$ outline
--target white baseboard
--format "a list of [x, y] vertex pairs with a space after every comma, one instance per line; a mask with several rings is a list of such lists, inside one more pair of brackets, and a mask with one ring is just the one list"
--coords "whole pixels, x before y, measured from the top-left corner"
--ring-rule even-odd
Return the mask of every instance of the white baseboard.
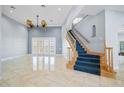
[[25, 54], [23, 55], [16, 56], [4, 58], [1, 59], [2, 62], [9, 60], [10, 60], [21, 57], [27, 55]]
[[117, 66], [113, 68], [115, 69], [113, 70], [118, 71], [119, 69], [119, 67]]
[[62, 56], [62, 54], [56, 54], [56, 56]]
[[120, 64], [124, 63], [124, 56], [119, 56], [119, 64]]
[[[11, 60], [17, 58], [22, 57], [28, 54], [25, 54], [23, 55], [16, 56], [4, 58], [1, 59], [2, 62], [9, 60]], [[56, 54], [56, 56], [62, 56], [62, 54]], [[33, 55], [31, 54], [30, 54], [28, 55]]]

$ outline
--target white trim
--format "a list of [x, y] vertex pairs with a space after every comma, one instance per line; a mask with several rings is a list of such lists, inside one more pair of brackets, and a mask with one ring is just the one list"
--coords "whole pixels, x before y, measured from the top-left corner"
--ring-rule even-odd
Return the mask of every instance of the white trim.
[[57, 56], [64, 56], [61, 54], [54, 54]]
[[10, 60], [21, 57], [27, 55], [25, 54], [23, 55], [16, 56], [4, 58], [1, 59], [2, 62], [9, 60]]
[[114, 69], [116, 73], [119, 69], [119, 66], [115, 66]]

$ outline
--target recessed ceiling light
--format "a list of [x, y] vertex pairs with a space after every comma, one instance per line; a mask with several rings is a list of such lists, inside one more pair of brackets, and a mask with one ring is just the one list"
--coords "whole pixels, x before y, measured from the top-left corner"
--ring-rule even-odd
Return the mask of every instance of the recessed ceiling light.
[[50, 22], [53, 22], [53, 20], [50, 20]]
[[13, 10], [10, 10], [10, 13], [13, 13]]
[[16, 8], [14, 6], [10, 6], [10, 13], [14, 13], [13, 12]]
[[63, 9], [59, 8], [58, 7], [58, 11], [61, 11]]

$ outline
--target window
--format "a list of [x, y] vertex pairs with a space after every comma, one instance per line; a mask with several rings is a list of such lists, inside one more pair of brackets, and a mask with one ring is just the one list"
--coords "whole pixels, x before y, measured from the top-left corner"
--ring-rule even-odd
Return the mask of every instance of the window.
[[120, 41], [120, 52], [124, 52], [124, 41]]
[[77, 24], [78, 23], [83, 19], [79, 17], [80, 18], [76, 18], [73, 20], [73, 24]]
[[96, 25], [93, 25], [92, 28], [92, 37], [96, 37]]

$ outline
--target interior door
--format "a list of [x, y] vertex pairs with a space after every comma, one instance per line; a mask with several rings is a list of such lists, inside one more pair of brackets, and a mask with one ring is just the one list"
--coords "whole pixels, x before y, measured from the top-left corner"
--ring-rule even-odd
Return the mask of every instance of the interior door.
[[32, 54], [44, 54], [46, 55], [53, 54], [51, 55], [56, 54], [56, 39], [53, 37], [37, 37], [39, 38], [36, 37], [34, 38], [32, 38]]
[[56, 50], [55, 52], [56, 48], [56, 42], [55, 38], [51, 38], [49, 41], [49, 45], [50, 49], [49, 47], [50, 50], [49, 50], [51, 54], [55, 54]]

